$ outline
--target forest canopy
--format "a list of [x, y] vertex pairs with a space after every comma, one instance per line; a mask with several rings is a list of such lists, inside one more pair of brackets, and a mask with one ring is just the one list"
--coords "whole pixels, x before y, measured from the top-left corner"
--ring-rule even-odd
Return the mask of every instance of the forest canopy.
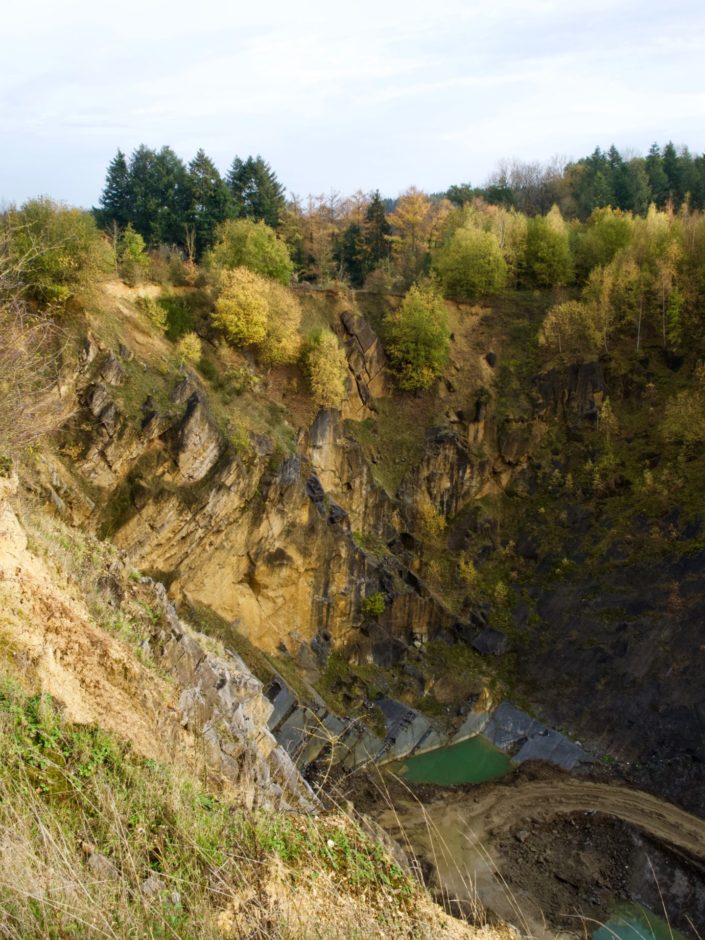
[[[338, 283], [375, 292], [395, 292], [405, 298], [400, 309], [405, 315], [387, 324], [392, 354], [400, 381], [408, 386], [427, 385], [437, 373], [445, 342], [436, 297], [469, 303], [516, 289], [559, 291], [540, 336], [547, 353], [576, 358], [608, 351], [616, 338], [630, 336], [637, 351], [648, 337], [674, 353], [704, 336], [699, 311], [705, 299], [705, 156], [670, 143], [652, 146], [645, 156], [623, 155], [614, 146], [564, 164], [504, 163], [481, 188], [460, 182], [439, 193], [426, 193], [412, 186], [393, 200], [374, 193], [289, 196], [263, 157], [236, 157], [223, 175], [202, 149], [187, 165], [171, 148], [138, 147], [128, 159], [120, 150], [111, 163], [95, 218], [112, 241], [120, 274], [131, 283], [150, 277], [177, 284], [194, 282], [197, 261], [208, 282], [222, 290], [223, 273], [244, 269], [286, 287], [298, 280], [323, 288]], [[272, 358], [293, 355], [282, 348]], [[434, 288], [419, 288], [433, 278]], [[274, 288], [269, 288], [268, 303], [271, 308]]]

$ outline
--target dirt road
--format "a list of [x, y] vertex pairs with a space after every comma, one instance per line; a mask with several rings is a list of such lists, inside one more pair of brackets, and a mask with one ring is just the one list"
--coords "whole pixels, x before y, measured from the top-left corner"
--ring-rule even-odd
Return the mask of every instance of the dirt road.
[[397, 839], [404, 842], [434, 867], [439, 884], [452, 896], [471, 901], [476, 896], [497, 913], [522, 927], [525, 933], [538, 937], [554, 935], [545, 931], [542, 914], [529, 897], [519, 897], [508, 890], [501, 877], [503, 861], [493, 846], [494, 837], [511, 829], [521, 830], [523, 823], [547, 821], [559, 815], [594, 812], [618, 818], [657, 840], [684, 852], [697, 859], [705, 859], [705, 820], [700, 819], [650, 794], [623, 786], [565, 778], [521, 782], [484, 789], [477, 792], [443, 793], [424, 805], [410, 798], [401, 800], [377, 816], [378, 821]]

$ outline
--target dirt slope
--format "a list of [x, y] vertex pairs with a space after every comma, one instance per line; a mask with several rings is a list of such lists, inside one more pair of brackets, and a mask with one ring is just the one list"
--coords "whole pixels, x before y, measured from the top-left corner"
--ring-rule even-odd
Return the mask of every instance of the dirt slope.
[[[377, 815], [378, 821], [394, 836], [403, 840], [435, 870], [435, 878], [449, 896], [473, 903], [477, 893], [485, 905], [502, 917], [517, 924], [523, 932], [539, 938], [556, 935], [547, 926], [540, 905], [521, 889], [511, 889], [502, 876], [506, 861], [494, 845], [498, 837], [511, 829], [520, 829], [530, 821], [543, 822], [573, 814], [597, 813], [619, 819], [658, 841], [667, 844], [697, 860], [705, 859], [705, 820], [700, 819], [650, 794], [623, 786], [561, 777], [557, 778], [514, 782], [462, 793], [443, 793], [425, 805], [410, 799], [398, 800], [394, 808], [389, 808]], [[571, 845], [565, 845], [566, 857], [570, 854]]]
[[68, 720], [78, 723], [95, 723], [129, 740], [143, 756], [161, 760], [171, 760], [175, 754], [189, 754], [195, 750], [191, 735], [180, 727], [176, 715], [173, 684], [142, 665], [126, 645], [94, 625], [82, 600], [68, 583], [62, 585], [43, 559], [30, 551], [26, 535], [6, 497], [11, 488], [7, 481], [0, 481], [0, 634], [6, 655], [17, 672], [24, 673], [32, 686], [51, 694], [64, 705]]
[[650, 836], [683, 850], [696, 858], [705, 858], [705, 820], [700, 819], [650, 794], [622, 786], [567, 779], [558, 781], [541, 781], [526, 783], [517, 788], [498, 788], [476, 803], [465, 795], [441, 806], [431, 805], [428, 815], [439, 828], [456, 827], [469, 842], [479, 842], [495, 831], [513, 826], [525, 819], [545, 820], [560, 814], [595, 811], [617, 817], [639, 828]]

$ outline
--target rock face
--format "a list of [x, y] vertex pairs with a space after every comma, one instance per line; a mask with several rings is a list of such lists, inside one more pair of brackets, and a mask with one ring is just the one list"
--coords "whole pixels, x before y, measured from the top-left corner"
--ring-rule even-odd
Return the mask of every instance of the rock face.
[[581, 747], [559, 732], [546, 726], [509, 702], [502, 702], [493, 712], [471, 712], [453, 738], [455, 743], [480, 734], [496, 747], [511, 756], [513, 763], [519, 764], [529, 761], [539, 761], [551, 764], [568, 771], [595, 761], [594, 757]]
[[383, 536], [386, 530], [398, 527], [400, 523], [397, 508], [373, 479], [371, 471], [358, 444], [346, 437], [342, 423], [336, 411], [322, 410], [317, 416], [308, 434], [306, 455], [314, 470], [324, 493], [343, 508], [349, 519], [349, 524], [353, 531], [369, 529]]
[[330, 711], [321, 700], [307, 704], [301, 703], [291, 690], [281, 678], [275, 678], [265, 691], [272, 704], [273, 710], [269, 720], [269, 727], [279, 743], [296, 764], [302, 770], [317, 762], [319, 766], [335, 765], [350, 770], [376, 758], [383, 745], [382, 740], [367, 729], [361, 722], [339, 716]]
[[555, 730], [548, 728], [509, 702], [504, 702], [493, 712], [483, 730], [483, 735], [499, 748], [512, 754], [512, 759], [519, 764], [529, 760], [538, 760], [548, 762], [567, 770], [571, 770], [582, 763], [591, 763], [594, 759], [586, 751]]
[[287, 751], [280, 746], [267, 725], [274, 707], [263, 693], [262, 683], [254, 677], [241, 659], [231, 652], [219, 657], [206, 650], [202, 642], [177, 615], [162, 585], [145, 579], [152, 586], [167, 628], [155, 631], [150, 646], [153, 657], [177, 681], [180, 691], [177, 709], [181, 725], [202, 742], [204, 760], [211, 771], [238, 787], [239, 795], [250, 805], [266, 802], [310, 811], [316, 803], [316, 799], [297, 771]]
[[[76, 590], [71, 579], [62, 580], [61, 565], [51, 566], [32, 551], [14, 508], [15, 483], [0, 478], [0, 604], [6, 613], [2, 624], [10, 661], [15, 660], [28, 682], [62, 702], [69, 721], [98, 724], [132, 743], [138, 754], [206, 775], [209, 780], [247, 803], [308, 811], [317, 804], [312, 792], [267, 727], [272, 707], [259, 682], [241, 660], [233, 654], [212, 652], [206, 639], [179, 619], [162, 586], [147, 578], [129, 581], [122, 561], [118, 557], [94, 585], [115, 612], [119, 611], [128, 588], [135, 603], [149, 612], [149, 637], [144, 639], [142, 659], [137, 657], [133, 648], [100, 626], [86, 605], [85, 589]], [[120, 615], [129, 620], [129, 608]]]
[[388, 394], [389, 387], [385, 372], [386, 356], [378, 339], [367, 320], [357, 312], [350, 310], [342, 313], [340, 317], [343, 331], [343, 339], [354, 386], [353, 393], [344, 407], [344, 417], [360, 420], [374, 410], [374, 398]]
[[491, 470], [489, 460], [475, 460], [459, 435], [453, 431], [435, 428], [428, 432], [427, 443], [422, 460], [418, 466], [404, 481], [400, 489], [400, 497], [409, 509], [413, 518], [422, 500], [428, 499], [433, 507], [444, 517], [454, 516], [472, 499], [483, 495]]
[[220, 435], [209, 418], [205, 405], [198, 392], [194, 392], [188, 400], [185, 414], [174, 433], [174, 451], [179, 471], [185, 483], [190, 484], [203, 480], [216, 464], [223, 448], [223, 443]]
[[[355, 644], [360, 658], [397, 657], [394, 645], [434, 636], [454, 621], [442, 602], [409, 569], [404, 550], [381, 557], [362, 548], [353, 535], [361, 530], [396, 548], [405, 525], [399, 505], [376, 484], [359, 445], [345, 436], [341, 418], [336, 412], [320, 411], [298, 452], [274, 465], [274, 446], [265, 436], [256, 437], [247, 453], [239, 454], [226, 442], [209, 413], [206, 400], [195, 379], [186, 378], [173, 389], [168, 414], [161, 414], [150, 396], [145, 399], [138, 427], [123, 415], [110, 388], [100, 378], [118, 379], [120, 363], [113, 353], [86, 360], [78, 380], [79, 412], [74, 423], [82, 428], [82, 442], [72, 468], [91, 486], [91, 504], [73, 498], [73, 515], [109, 532], [137, 567], [169, 582], [172, 597], [209, 607], [261, 649], [272, 652], [282, 645], [296, 653], [302, 643]], [[438, 439], [420, 471], [434, 497], [450, 488], [446, 509], [450, 512], [474, 491], [476, 475], [458, 441]], [[372, 395], [384, 390], [384, 356], [373, 332], [362, 318], [351, 313], [341, 317], [348, 339], [350, 365], [360, 396]], [[385, 595], [385, 608], [373, 637], [360, 637], [363, 599], [376, 592]]]
[[564, 369], [547, 372], [537, 379], [537, 389], [546, 405], [556, 413], [561, 414], [569, 423], [574, 420], [583, 421], [596, 421], [599, 407], [606, 393], [606, 380], [604, 366], [598, 361], [572, 364]]

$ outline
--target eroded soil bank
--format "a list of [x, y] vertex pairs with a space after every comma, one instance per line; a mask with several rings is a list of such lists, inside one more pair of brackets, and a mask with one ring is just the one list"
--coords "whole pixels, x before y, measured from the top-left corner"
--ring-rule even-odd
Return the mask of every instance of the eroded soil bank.
[[571, 776], [543, 766], [526, 767], [499, 782], [454, 788], [416, 787], [383, 777], [353, 778], [350, 792], [384, 828], [414, 855], [430, 884], [467, 914], [475, 918], [481, 905], [534, 937], [555, 937], [556, 933], [589, 935], [621, 901], [634, 900], [659, 913], [665, 908], [672, 926], [690, 937], [701, 935], [705, 924], [705, 821], [657, 797], [613, 781]]

